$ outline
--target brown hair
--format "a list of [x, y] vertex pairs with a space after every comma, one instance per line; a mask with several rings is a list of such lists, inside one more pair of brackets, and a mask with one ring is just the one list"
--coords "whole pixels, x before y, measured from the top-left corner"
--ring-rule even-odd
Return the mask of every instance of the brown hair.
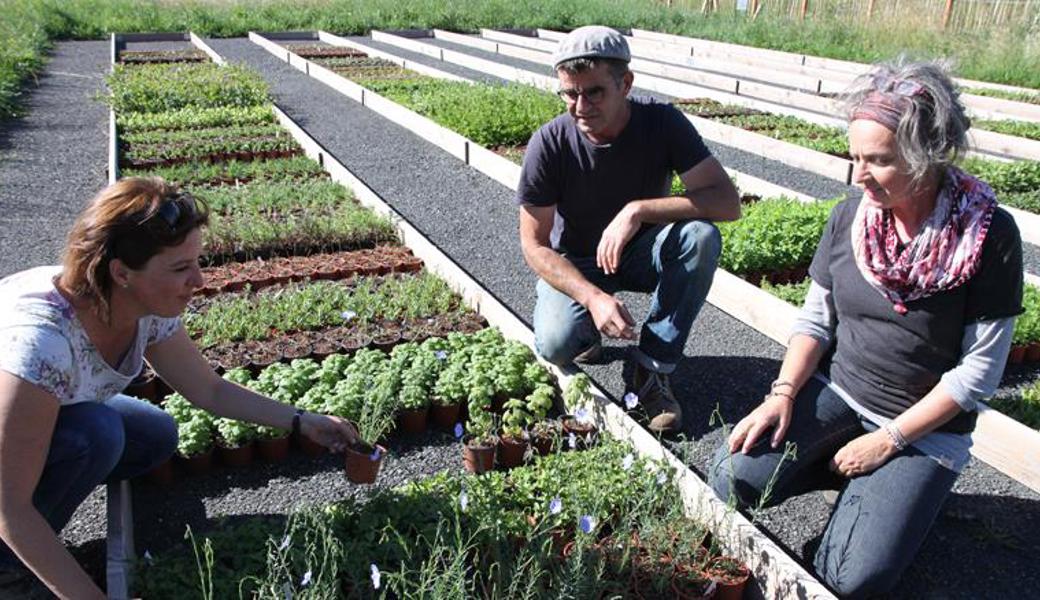
[[[62, 257], [63, 268], [60, 282], [63, 288], [77, 297], [90, 300], [96, 313], [103, 322], [109, 322], [112, 282], [109, 266], [111, 260], [117, 258], [134, 270], [140, 269], [164, 248], [179, 245], [193, 229], [208, 224], [208, 210], [203, 203], [158, 177], [133, 177], [123, 179], [104, 188], [94, 197], [70, 230]], [[156, 219], [166, 217], [160, 211], [168, 201], [179, 204], [175, 223], [167, 223], [167, 227], [154, 227]]]

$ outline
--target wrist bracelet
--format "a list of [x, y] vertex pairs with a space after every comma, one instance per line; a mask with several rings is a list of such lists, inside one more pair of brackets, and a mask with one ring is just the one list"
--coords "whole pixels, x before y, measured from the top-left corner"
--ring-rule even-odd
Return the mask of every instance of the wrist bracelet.
[[885, 431], [892, 441], [897, 451], [902, 451], [909, 445], [907, 440], [894, 422], [890, 421], [883, 426]]
[[784, 386], [788, 386], [793, 389], [795, 387], [793, 383], [789, 381], [777, 379], [772, 382], [770, 389], [773, 390], [779, 387]]
[[302, 408], [297, 409], [293, 416], [292, 423], [292, 434], [299, 437], [300, 431], [300, 424], [301, 418], [305, 412]]
[[795, 401], [795, 397], [792, 395], [785, 392], [772, 391], [766, 395], [767, 399], [771, 397], [780, 397], [785, 398], [793, 402]]

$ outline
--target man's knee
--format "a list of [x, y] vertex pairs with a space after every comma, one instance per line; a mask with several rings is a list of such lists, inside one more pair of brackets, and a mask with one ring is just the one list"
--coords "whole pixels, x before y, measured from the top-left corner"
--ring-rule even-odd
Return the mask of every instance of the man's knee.
[[679, 251], [678, 258], [690, 272], [715, 268], [722, 250], [722, 238], [719, 229], [711, 222], [700, 220], [693, 220], [676, 223], [679, 228]]

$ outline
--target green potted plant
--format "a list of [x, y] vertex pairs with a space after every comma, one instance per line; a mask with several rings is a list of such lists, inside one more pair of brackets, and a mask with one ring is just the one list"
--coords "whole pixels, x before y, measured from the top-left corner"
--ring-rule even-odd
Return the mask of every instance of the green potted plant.
[[237, 467], [246, 466], [252, 462], [254, 453], [254, 441], [258, 435], [257, 427], [253, 424], [226, 418], [220, 418], [215, 421], [216, 428], [219, 435], [219, 441], [217, 447], [218, 455], [222, 463], [227, 466]]
[[591, 381], [586, 374], [580, 373], [572, 378], [564, 394], [564, 402], [568, 409], [575, 412], [564, 415], [560, 418], [564, 434], [568, 436], [573, 435], [577, 442], [587, 446], [595, 441], [597, 429], [591, 415], [586, 407], [592, 404], [593, 398], [591, 391]]
[[730, 556], [717, 556], [710, 561], [703, 572], [714, 581], [716, 585], [715, 598], [721, 600], [740, 600], [743, 596], [744, 589], [750, 576], [750, 570], [741, 560]]
[[521, 465], [530, 445], [530, 441], [526, 431], [532, 420], [525, 401], [515, 398], [511, 398], [504, 403], [501, 433], [498, 439], [497, 452], [498, 464], [504, 468], [512, 468]]
[[211, 421], [204, 418], [194, 418], [178, 424], [178, 453], [186, 470], [194, 474], [200, 474], [208, 472], [212, 468], [213, 436]]
[[494, 463], [496, 442], [494, 416], [490, 413], [492, 401], [492, 382], [485, 374], [478, 373], [470, 390], [468, 408], [469, 412], [468, 423], [468, 434], [463, 439], [463, 460], [465, 468], [468, 472], [479, 474], [487, 472], [493, 469]]
[[267, 462], [278, 462], [283, 460], [287, 457], [290, 444], [290, 432], [286, 430], [274, 427], [264, 426], [257, 426], [256, 453], [259, 458]]
[[377, 443], [393, 426], [396, 409], [396, 403], [394, 397], [378, 386], [363, 404], [355, 422], [360, 440], [358, 444], [346, 449], [345, 469], [347, 478], [352, 482], [362, 484], [374, 483], [387, 449]]
[[452, 362], [444, 369], [440, 373], [433, 389], [433, 403], [431, 407], [431, 415], [436, 426], [444, 430], [450, 430], [459, 422], [463, 402], [466, 398], [467, 389], [466, 384], [468, 378], [467, 365], [464, 355], [448, 359]]
[[559, 421], [553, 420], [546, 420], [546, 416], [553, 405], [553, 399], [555, 395], [555, 389], [548, 383], [538, 383], [530, 394], [525, 398], [526, 408], [530, 416], [528, 431], [531, 442], [538, 454], [544, 456], [551, 452], [554, 444], [560, 437], [562, 427]]

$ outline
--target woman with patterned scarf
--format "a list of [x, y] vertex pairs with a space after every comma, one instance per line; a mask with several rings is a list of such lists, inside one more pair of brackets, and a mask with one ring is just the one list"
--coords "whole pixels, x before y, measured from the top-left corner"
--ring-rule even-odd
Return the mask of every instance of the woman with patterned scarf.
[[[776, 503], [816, 485], [827, 467], [845, 481], [813, 562], [818, 575], [842, 597], [870, 596], [891, 590], [918, 551], [968, 456], [978, 401], [992, 394], [999, 384], [1011, 342], [1015, 318], [1022, 310], [1022, 245], [1013, 219], [999, 207], [991, 187], [953, 165], [966, 148], [969, 122], [954, 84], [941, 64], [897, 62], [860, 78], [847, 95], [850, 153], [854, 163], [854, 182], [864, 190], [862, 198], [846, 200], [834, 208], [810, 268], [811, 286], [778, 375], [761, 404], [735, 426], [711, 465], [712, 485], [719, 496], [743, 506]], [[783, 460], [785, 442], [795, 444], [797, 458]], [[762, 498], [775, 473], [769, 497]]]

